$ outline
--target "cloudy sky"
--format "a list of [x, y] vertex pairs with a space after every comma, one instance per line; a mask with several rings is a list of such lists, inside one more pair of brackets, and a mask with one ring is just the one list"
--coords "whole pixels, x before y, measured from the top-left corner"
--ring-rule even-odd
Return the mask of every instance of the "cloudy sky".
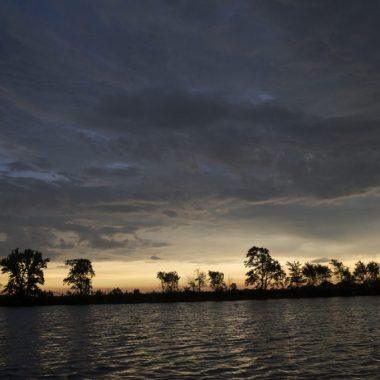
[[226, 277], [242, 284], [244, 277], [243, 256], [252, 245], [266, 246], [282, 263], [289, 259], [318, 260], [335, 257], [351, 263], [358, 259], [380, 259], [380, 106], [380, 2], [339, 0], [167, 1], [27, 1], [3, 0], [0, 6], [0, 252], [5, 257], [14, 247], [38, 249], [52, 259], [47, 272], [47, 287], [60, 287], [66, 270], [61, 265], [67, 258], [84, 257], [92, 259], [96, 272], [95, 287], [156, 288], [156, 270], [177, 270], [184, 281], [195, 268], [224, 270]]

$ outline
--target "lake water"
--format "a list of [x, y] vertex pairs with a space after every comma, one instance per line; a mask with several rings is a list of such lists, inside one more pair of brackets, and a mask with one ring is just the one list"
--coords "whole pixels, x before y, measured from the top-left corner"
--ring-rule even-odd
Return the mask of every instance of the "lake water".
[[159, 304], [68, 306], [54, 306], [27, 308], [0, 308], [0, 378], [75, 378], [195, 379], [380, 379], [380, 327], [379, 323], [380, 297], [250, 301]]

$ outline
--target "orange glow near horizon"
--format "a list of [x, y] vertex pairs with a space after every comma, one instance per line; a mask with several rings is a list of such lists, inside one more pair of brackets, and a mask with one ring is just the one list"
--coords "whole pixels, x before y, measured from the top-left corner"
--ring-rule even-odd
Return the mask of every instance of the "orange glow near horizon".
[[[181, 278], [179, 282], [180, 289], [187, 285], [188, 279], [194, 272], [198, 268], [206, 272], [209, 270], [215, 270], [222, 271], [225, 275], [225, 280], [227, 284], [230, 282], [236, 282], [240, 288], [243, 286], [245, 269], [242, 262], [236, 262], [217, 265], [196, 265], [192, 263], [184, 262], [167, 261], [163, 262], [161, 260], [149, 262], [143, 261], [121, 262], [110, 261], [106, 262], [93, 262], [93, 267], [95, 271], [96, 275], [93, 279], [93, 289], [111, 289], [117, 287], [126, 290], [131, 291], [137, 288], [143, 291], [160, 291], [161, 289], [159, 280], [156, 277], [158, 271], [177, 271]], [[45, 283], [44, 288], [59, 292], [69, 290], [67, 286], [62, 285], [63, 278], [66, 276], [67, 270], [57, 263], [51, 262], [45, 273]]]
[[[208, 264], [198, 265], [190, 262], [168, 261], [159, 260], [155, 261], [132, 261], [128, 262], [122, 261], [94, 261], [93, 265], [96, 275], [93, 279], [93, 289], [109, 290], [117, 287], [123, 290], [132, 291], [135, 289], [139, 289], [144, 292], [151, 291], [161, 291], [159, 280], [156, 277], [158, 271], [177, 271], [180, 276], [179, 286], [181, 290], [187, 285], [188, 279], [197, 268], [207, 273], [209, 269], [224, 272], [226, 285], [235, 281], [239, 288], [244, 288], [245, 274], [247, 270], [244, 266], [243, 259], [238, 260], [222, 263], [218, 265], [213, 264], [207, 265]], [[69, 287], [63, 285], [63, 280], [67, 273], [67, 269], [59, 262], [50, 262], [45, 272], [45, 283], [43, 289], [61, 293], [68, 291]], [[298, 260], [302, 263], [308, 261], [301, 258], [287, 257], [279, 260], [284, 267], [287, 260], [288, 261]], [[358, 259], [352, 260], [348, 260], [343, 262], [352, 269]], [[5, 285], [8, 277], [4, 274], [0, 274], [0, 284]], [[361, 259], [364, 261], [370, 261], [363, 258]]]

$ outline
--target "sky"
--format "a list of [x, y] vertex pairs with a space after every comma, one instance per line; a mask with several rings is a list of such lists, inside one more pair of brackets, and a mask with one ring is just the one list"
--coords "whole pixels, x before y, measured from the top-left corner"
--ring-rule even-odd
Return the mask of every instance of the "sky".
[[15, 247], [37, 249], [52, 260], [45, 275], [47, 288], [60, 288], [67, 270], [63, 261], [72, 258], [91, 258], [96, 274], [93, 287], [158, 289], [157, 270], [178, 270], [181, 286], [196, 268], [224, 271], [226, 278], [243, 285], [245, 269], [242, 261], [251, 245], [267, 247], [275, 259], [325, 262], [334, 257], [352, 265], [356, 260], [380, 260], [380, 106], [380, 2], [341, 0], [164, 1], [72, 0], [27, 1], [5, 0], [0, 2], [0, 256], [7, 256]]

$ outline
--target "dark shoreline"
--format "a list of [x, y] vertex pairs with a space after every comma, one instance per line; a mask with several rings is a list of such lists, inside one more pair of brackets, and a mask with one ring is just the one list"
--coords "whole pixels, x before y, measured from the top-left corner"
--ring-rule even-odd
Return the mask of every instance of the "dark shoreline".
[[241, 290], [217, 292], [191, 292], [187, 291], [168, 293], [160, 293], [156, 292], [146, 293], [96, 294], [86, 296], [72, 295], [67, 295], [55, 296], [48, 293], [44, 293], [37, 297], [24, 298], [20, 298], [9, 296], [0, 296], [0, 306], [4, 307], [9, 306], [13, 307], [55, 305], [78, 305], [101, 304], [125, 304], [148, 303], [187, 302], [227, 301], [250, 300], [279, 299], [312, 298], [323, 297], [321, 298], [340, 297], [365, 296], [380, 296], [380, 281], [373, 284], [353, 284], [323, 285], [318, 287], [306, 286], [297, 288], [258, 290], [247, 289]]

